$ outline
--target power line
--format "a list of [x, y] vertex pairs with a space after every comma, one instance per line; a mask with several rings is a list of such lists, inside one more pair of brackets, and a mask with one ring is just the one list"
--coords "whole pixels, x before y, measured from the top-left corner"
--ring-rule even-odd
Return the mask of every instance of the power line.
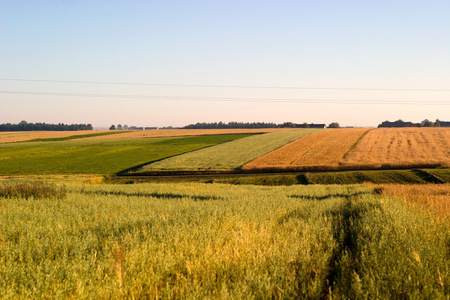
[[57, 83], [86, 84], [113, 85], [149, 86], [174, 87], [187, 87], [210, 88], [225, 88], [248, 89], [279, 89], [302, 90], [337, 90], [360, 91], [403, 91], [426, 92], [450, 92], [450, 89], [415, 88], [361, 88], [339, 87], [304, 87], [282, 86], [258, 86], [236, 85], [218, 85], [196, 84], [180, 84], [158, 83], [144, 83], [122, 82], [87, 81], [59, 80], [24, 79], [8, 78], [0, 78], [0, 81], [34, 82]]
[[202, 96], [198, 97], [186, 96], [172, 96], [150, 95], [131, 95], [109, 94], [85, 93], [70, 93], [48, 92], [34, 92], [12, 91], [0, 91], [0, 93], [5, 94], [40, 96], [52, 96], [75, 97], [110, 98], [109, 99], [119, 98], [122, 99], [137, 99], [160, 100], [189, 101], [201, 101], [224, 102], [246, 102], [269, 103], [295, 103], [299, 104], [304, 103], [329, 104], [386, 104], [429, 105], [450, 105], [450, 101], [442, 100], [444, 101], [435, 100], [431, 101], [415, 100], [381, 100], [359, 99], [306, 99], [284, 98], [241, 98], [237, 97], [233, 98], [229, 97], [206, 97]]

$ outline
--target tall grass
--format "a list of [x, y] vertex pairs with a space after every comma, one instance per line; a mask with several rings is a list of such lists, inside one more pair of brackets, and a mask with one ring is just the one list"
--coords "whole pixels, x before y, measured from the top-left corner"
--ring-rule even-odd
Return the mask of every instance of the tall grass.
[[90, 185], [68, 185], [67, 199], [49, 198], [39, 201], [0, 198], [0, 298], [8, 299], [25, 298], [160, 298], [183, 299], [214, 298], [263, 299], [276, 298], [316, 299], [329, 298], [444, 298], [449, 296], [450, 272], [447, 253], [450, 231], [401, 201], [382, 194], [372, 194], [372, 188], [363, 185], [335, 186], [300, 186], [266, 187], [217, 184], [178, 184]]

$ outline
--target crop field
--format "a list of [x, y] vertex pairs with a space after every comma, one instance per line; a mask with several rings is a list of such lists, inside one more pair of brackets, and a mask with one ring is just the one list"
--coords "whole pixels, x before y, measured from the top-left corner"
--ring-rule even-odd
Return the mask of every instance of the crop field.
[[316, 129], [301, 129], [299, 130], [274, 132], [260, 135], [255, 135], [242, 139], [212, 147], [188, 153], [150, 164], [137, 171], [138, 173], [142, 173], [161, 170], [231, 170], [235, 169], [256, 158], [274, 150], [303, 136], [319, 131]]
[[254, 160], [243, 166], [242, 169], [248, 171], [269, 170], [281, 170], [292, 171], [311, 170], [362, 169], [384, 169], [430, 167], [450, 167], [450, 128], [378, 128], [376, 129], [349, 129], [327, 130], [308, 135]]
[[238, 139], [249, 136], [245, 135], [225, 135], [167, 138], [140, 139], [103, 141], [55, 141], [0, 144], [0, 175], [60, 174], [112, 174], [168, 157]]
[[383, 194], [389, 195], [401, 199], [407, 203], [426, 212], [441, 223], [446, 223], [447, 226], [450, 225], [450, 184], [443, 184], [439, 185], [380, 185], [375, 187], [381, 190]]
[[21, 142], [39, 139], [47, 139], [64, 138], [68, 138], [72, 136], [92, 135], [93, 134], [102, 135], [106, 133], [110, 133], [110, 131], [98, 131], [84, 130], [82, 131], [37, 131], [15, 132], [0, 132], [0, 143], [6, 143]]
[[433, 166], [450, 167], [450, 128], [378, 128], [367, 133], [345, 159], [343, 164], [346, 166], [367, 167], [381, 168], [383, 166], [392, 168], [399, 167]]
[[323, 131], [312, 134], [299, 139], [276, 150], [258, 158], [251, 162], [243, 166], [242, 170], [284, 170], [300, 170], [306, 167], [327, 168], [335, 168], [341, 163], [343, 158], [355, 143], [370, 129], [336, 129]]
[[268, 128], [254, 129], [248, 128], [250, 129], [170, 129], [150, 130], [130, 131], [126, 132], [114, 131], [120, 134], [108, 136], [101, 136], [86, 138], [90, 140], [123, 139], [148, 138], [163, 137], [172, 137], [191, 136], [210, 135], [233, 134], [256, 134], [274, 132], [292, 131], [297, 129], [285, 128]]
[[[23, 181], [3, 180], [0, 185], [0, 299], [32, 298], [155, 298], [188, 299], [211, 298], [265, 299], [382, 298], [433, 299], [448, 298], [450, 294], [450, 261], [448, 255], [450, 228], [448, 221], [435, 222], [426, 210], [408, 203], [395, 194], [397, 187], [354, 185], [268, 187], [193, 183], [171, 184], [99, 185], [67, 184], [62, 180], [54, 184]], [[400, 195], [417, 193], [416, 189], [433, 191], [432, 185], [422, 187], [403, 186]], [[449, 190], [442, 186], [437, 195]], [[448, 200], [435, 198], [436, 203]]]

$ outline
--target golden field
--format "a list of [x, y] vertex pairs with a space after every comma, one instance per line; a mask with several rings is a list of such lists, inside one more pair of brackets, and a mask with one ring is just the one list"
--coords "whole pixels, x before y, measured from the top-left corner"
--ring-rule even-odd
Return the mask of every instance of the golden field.
[[84, 130], [82, 131], [29, 131], [7, 132], [0, 132], [0, 143], [20, 142], [33, 140], [36, 139], [61, 138], [68, 137], [76, 135], [87, 135], [95, 133], [99, 133], [108, 132], [107, 130], [99, 131]]
[[401, 199], [412, 206], [428, 213], [440, 222], [450, 222], [450, 184], [405, 185], [395, 184], [390, 184], [388, 185], [376, 185], [373, 189], [380, 191], [380, 193]]
[[302, 169], [306, 167], [316, 167], [335, 168], [339, 166], [343, 158], [352, 147], [369, 129], [365, 128], [360, 128], [356, 129], [334, 129], [317, 132], [303, 137], [274, 151], [262, 156], [243, 166], [243, 170], [264, 169], [287, 169], [291, 170]]
[[450, 167], [450, 128], [380, 128], [374, 129], [360, 128], [358, 129], [336, 129], [317, 132], [301, 138], [274, 151], [256, 159], [243, 166], [242, 170], [278, 170], [295, 171], [308, 170], [365, 169], [384, 169], [430, 167]]
[[450, 128], [378, 128], [367, 133], [343, 161], [343, 166], [348, 166], [382, 168], [435, 166], [450, 167]]

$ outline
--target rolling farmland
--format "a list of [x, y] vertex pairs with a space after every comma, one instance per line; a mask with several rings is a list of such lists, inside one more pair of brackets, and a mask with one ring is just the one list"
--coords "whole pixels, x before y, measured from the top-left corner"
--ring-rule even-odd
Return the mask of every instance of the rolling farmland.
[[301, 138], [276, 150], [258, 158], [248, 164], [244, 165], [242, 169], [247, 171], [258, 170], [303, 170], [309, 167], [328, 169], [332, 169], [337, 167], [341, 163], [343, 158], [351, 148], [369, 129], [337, 129], [321, 131]]
[[108, 175], [164, 158], [215, 145], [248, 136], [249, 135], [224, 135], [208, 136], [164, 138], [121, 140], [81, 141], [62, 141], [15, 143], [0, 144], [0, 175], [60, 174], [101, 174]]
[[148, 165], [137, 171], [138, 173], [142, 173], [161, 170], [165, 171], [170, 170], [176, 171], [181, 170], [232, 170], [238, 168], [247, 162], [276, 149], [303, 136], [319, 131], [315, 129], [300, 129], [300, 130], [276, 132], [253, 136], [227, 143], [174, 157]]
[[305, 170], [374, 169], [414, 168], [427, 167], [450, 167], [450, 128], [378, 128], [376, 129], [351, 129], [329, 130], [315, 133], [301, 138], [276, 150], [258, 158], [248, 164], [244, 165], [242, 169], [247, 171], [272, 170], [300, 171]]

